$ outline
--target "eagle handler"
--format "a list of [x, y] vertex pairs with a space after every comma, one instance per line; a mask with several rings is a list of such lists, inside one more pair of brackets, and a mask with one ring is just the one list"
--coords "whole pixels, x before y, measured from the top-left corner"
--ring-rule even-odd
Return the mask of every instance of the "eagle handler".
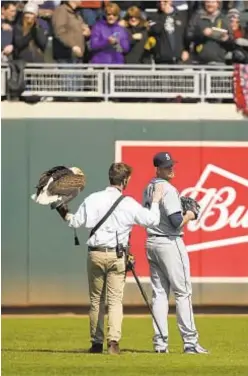
[[127, 264], [133, 262], [133, 256], [129, 254], [126, 260], [130, 232], [135, 224], [151, 228], [158, 225], [160, 221], [159, 203], [163, 195], [163, 184], [157, 184], [151, 198], [151, 204], [150, 209], [145, 208], [132, 198], [128, 196], [124, 196], [123, 192], [127, 186], [133, 169], [125, 163], [113, 163], [109, 169], [109, 185], [105, 190], [96, 192], [86, 197], [75, 214], [69, 213], [67, 205], [63, 205], [56, 209], [64, 220], [68, 222], [69, 226], [75, 228], [83, 226], [90, 230], [90, 235], [87, 242], [88, 248], [88, 261], [87, 265], [90, 301], [90, 332], [92, 345], [88, 352], [93, 353], [103, 353], [105, 302], [107, 296], [108, 317], [107, 345], [109, 354], [120, 354], [119, 343], [121, 336], [123, 313], [123, 294]]

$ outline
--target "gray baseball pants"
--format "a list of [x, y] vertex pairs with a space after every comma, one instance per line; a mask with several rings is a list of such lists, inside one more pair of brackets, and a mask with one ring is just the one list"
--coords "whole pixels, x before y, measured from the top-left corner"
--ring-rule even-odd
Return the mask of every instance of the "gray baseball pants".
[[167, 320], [169, 308], [169, 294], [171, 289], [175, 297], [177, 318], [177, 322], [180, 333], [185, 346], [194, 345], [198, 342], [198, 334], [195, 326], [191, 299], [192, 289], [190, 278], [190, 269], [189, 260], [186, 248], [182, 238], [178, 236], [172, 236], [168, 237], [148, 237], [146, 245], [147, 251], [147, 256], [150, 267], [152, 290], [152, 301], [153, 311], [163, 334], [166, 339], [166, 343], [164, 343], [154, 323], [153, 324], [155, 334], [153, 338], [154, 349], [159, 351], [168, 348], [168, 320]]

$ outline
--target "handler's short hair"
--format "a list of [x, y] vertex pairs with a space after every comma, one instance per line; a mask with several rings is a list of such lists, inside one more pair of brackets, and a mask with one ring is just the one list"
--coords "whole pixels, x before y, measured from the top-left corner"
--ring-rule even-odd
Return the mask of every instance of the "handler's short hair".
[[124, 163], [114, 163], [110, 166], [109, 171], [109, 180], [111, 185], [119, 185], [121, 184], [131, 176], [132, 171], [132, 167]]

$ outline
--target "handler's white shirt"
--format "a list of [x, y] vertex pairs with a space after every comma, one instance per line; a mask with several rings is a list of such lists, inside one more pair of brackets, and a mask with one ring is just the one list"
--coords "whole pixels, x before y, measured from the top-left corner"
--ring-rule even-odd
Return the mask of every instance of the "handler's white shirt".
[[[87, 242], [88, 246], [96, 247], [97, 246], [114, 248], [116, 245], [116, 231], [118, 234], [118, 242], [127, 247], [130, 232], [132, 228], [132, 226], [136, 224], [145, 227], [150, 227], [157, 226], [160, 221], [160, 215], [159, 206], [157, 203], [153, 203], [150, 210], [143, 207], [134, 199], [132, 197], [126, 196], [118, 205], [113, 212], [103, 224]], [[121, 194], [119, 190], [114, 187], [107, 187], [105, 190], [94, 193], [88, 196], [80, 206], [78, 210], [74, 215], [70, 214], [67, 216], [70, 227], [78, 228], [78, 227], [83, 226], [90, 230], [100, 221]]]

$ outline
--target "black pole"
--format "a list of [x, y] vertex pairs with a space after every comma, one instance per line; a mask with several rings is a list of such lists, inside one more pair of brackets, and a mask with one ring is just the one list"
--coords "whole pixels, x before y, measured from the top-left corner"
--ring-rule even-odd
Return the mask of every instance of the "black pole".
[[152, 308], [148, 300], [148, 298], [142, 286], [136, 273], [134, 269], [134, 267], [133, 266], [131, 270], [136, 282], [143, 297], [151, 314], [155, 324], [163, 340], [163, 342], [166, 342], [161, 330], [157, 321], [152, 310]]

